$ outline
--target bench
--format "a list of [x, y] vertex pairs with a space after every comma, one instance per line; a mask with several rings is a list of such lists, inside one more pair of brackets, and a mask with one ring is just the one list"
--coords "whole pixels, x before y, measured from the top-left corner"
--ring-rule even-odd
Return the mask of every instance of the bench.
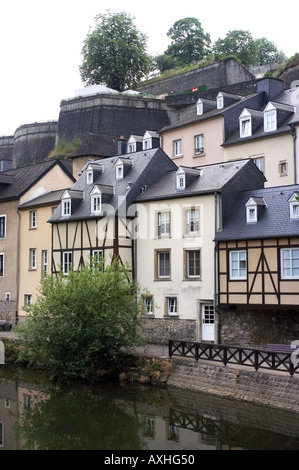
[[295, 351], [295, 350], [299, 348], [299, 344], [298, 344], [293, 347], [291, 347], [291, 344], [267, 344], [266, 349], [268, 351], [278, 352], [291, 353]]
[[12, 324], [5, 320], [0, 320], [0, 329], [1, 327], [3, 331], [10, 331], [12, 328]]

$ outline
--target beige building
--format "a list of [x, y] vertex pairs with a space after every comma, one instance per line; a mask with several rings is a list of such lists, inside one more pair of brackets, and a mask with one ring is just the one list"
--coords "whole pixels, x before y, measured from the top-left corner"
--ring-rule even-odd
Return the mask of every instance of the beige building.
[[[29, 265], [29, 249], [34, 247], [30, 238], [26, 233], [29, 229], [29, 216], [27, 213], [21, 230], [21, 220], [22, 214], [18, 209], [20, 205], [49, 191], [56, 189], [70, 186], [74, 180], [71, 173], [71, 162], [61, 162], [53, 160], [26, 167], [10, 170], [0, 173], [0, 228], [1, 232], [0, 237], [0, 316], [9, 319], [13, 322], [18, 318], [19, 296], [19, 287], [21, 279], [28, 277]], [[21, 253], [23, 257], [27, 257], [26, 268], [20, 266]], [[47, 224], [42, 230], [42, 236], [46, 236], [44, 230], [50, 231], [50, 226]], [[28, 251], [23, 244], [24, 236], [28, 243]], [[38, 215], [35, 219], [32, 214], [31, 223], [36, 223], [38, 220]], [[30, 292], [34, 291], [34, 286], [32, 285]], [[27, 229], [23, 232], [24, 226]], [[31, 237], [35, 229], [33, 228]]]

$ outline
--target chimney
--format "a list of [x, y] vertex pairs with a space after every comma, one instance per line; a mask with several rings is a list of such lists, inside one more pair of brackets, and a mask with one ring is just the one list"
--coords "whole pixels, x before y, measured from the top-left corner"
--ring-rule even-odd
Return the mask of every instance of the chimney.
[[263, 92], [265, 92], [267, 101], [274, 100], [276, 96], [282, 92], [283, 90], [283, 81], [272, 77], [265, 77], [267, 78], [260, 79], [257, 83], [257, 91], [258, 93]]
[[122, 155], [126, 153], [127, 143], [127, 139], [122, 135], [121, 135], [118, 141], [118, 155]]

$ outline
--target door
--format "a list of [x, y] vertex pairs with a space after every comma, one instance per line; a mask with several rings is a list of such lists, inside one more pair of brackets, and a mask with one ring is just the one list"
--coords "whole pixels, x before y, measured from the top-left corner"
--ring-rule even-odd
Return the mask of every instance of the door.
[[215, 316], [214, 309], [213, 305], [204, 304], [203, 306], [202, 304], [202, 341], [206, 341], [213, 342], [215, 339]]

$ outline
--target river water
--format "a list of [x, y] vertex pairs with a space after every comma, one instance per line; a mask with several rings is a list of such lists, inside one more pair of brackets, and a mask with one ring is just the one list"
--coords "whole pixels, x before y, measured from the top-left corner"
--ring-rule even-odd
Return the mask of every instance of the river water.
[[130, 384], [102, 383], [95, 385], [75, 385], [64, 387], [53, 386], [44, 376], [29, 374], [0, 366], [0, 450], [106, 450], [123, 451], [152, 450], [161, 451], [232, 450], [236, 449], [271, 450], [299, 450], [299, 425], [298, 414], [286, 412], [233, 400], [224, 399], [196, 392], [192, 392], [166, 387]]

